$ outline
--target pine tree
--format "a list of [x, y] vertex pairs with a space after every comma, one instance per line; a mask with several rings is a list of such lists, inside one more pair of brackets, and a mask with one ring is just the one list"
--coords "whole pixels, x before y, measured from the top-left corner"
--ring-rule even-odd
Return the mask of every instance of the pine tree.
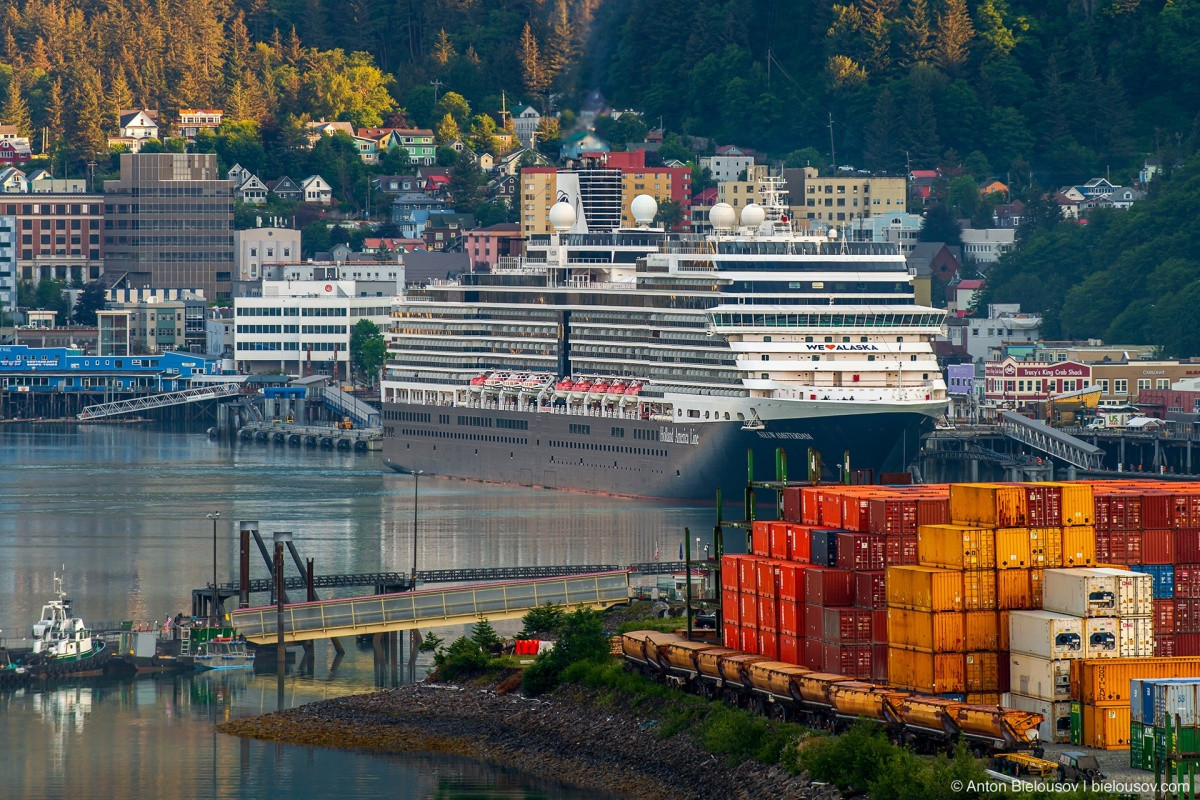
[[945, 68], [958, 68], [968, 59], [971, 41], [975, 33], [965, 0], [947, 0], [945, 8], [938, 20], [937, 45], [935, 56], [937, 63]]
[[71, 145], [77, 154], [84, 159], [94, 158], [106, 152], [107, 148], [107, 139], [104, 133], [104, 113], [101, 103], [102, 93], [99, 73], [94, 70], [87, 70], [76, 84], [72, 103], [73, 119], [70, 132]]
[[882, 171], [892, 170], [902, 165], [895, 142], [893, 138], [899, 122], [893, 96], [890, 90], [885, 87], [879, 94], [872, 112], [871, 120], [866, 132], [866, 144], [864, 152], [864, 158], [867, 169]]
[[933, 36], [931, 30], [927, 0], [911, 0], [909, 16], [903, 20], [903, 25], [905, 36], [901, 49], [910, 64], [932, 61], [933, 53]]
[[49, 152], [53, 153], [62, 139], [65, 132], [64, 125], [64, 103], [62, 82], [60, 77], [51, 86], [46, 111], [44, 123], [47, 135], [46, 140], [46, 147]]
[[456, 54], [455, 49], [445, 29], [441, 28], [433, 52], [433, 57], [436, 63], [441, 67], [446, 67]]
[[287, 42], [282, 52], [285, 61], [290, 65], [295, 67], [299, 67], [304, 55], [304, 49], [297, 34], [296, 28], [293, 24]]
[[106, 98], [109, 114], [115, 124], [119, 125], [119, 116], [121, 111], [134, 108], [135, 100], [122, 69], [118, 68], [114, 73]]
[[9, 83], [7, 95], [2, 114], [4, 123], [16, 127], [19, 136], [28, 137], [32, 135], [32, 123], [28, 106], [22, 94], [22, 86], [19, 72], [14, 70]]
[[574, 60], [575, 52], [574, 35], [565, 0], [557, 0], [547, 48], [547, 60], [546, 64], [547, 82], [552, 81], [563, 73]]
[[251, 43], [242, 12], [238, 11], [229, 24], [228, 43], [224, 62], [225, 76], [225, 85], [231, 92], [233, 84], [239, 81], [244, 70], [248, 68], [251, 49]]
[[525, 85], [528, 91], [533, 95], [543, 98], [543, 107], [545, 102], [545, 93], [548, 86], [548, 81], [537, 40], [532, 31], [530, 25], [526, 21], [520, 40], [520, 57]]
[[1065, 86], [1058, 65], [1058, 56], [1052, 52], [1047, 59], [1043, 80], [1042, 115], [1042, 134], [1043, 143], [1049, 146], [1061, 139], [1070, 135], [1069, 115], [1067, 109]]

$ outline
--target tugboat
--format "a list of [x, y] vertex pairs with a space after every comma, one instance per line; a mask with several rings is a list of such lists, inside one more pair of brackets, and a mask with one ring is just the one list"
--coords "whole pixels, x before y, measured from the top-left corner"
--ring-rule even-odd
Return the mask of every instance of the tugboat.
[[256, 654], [249, 651], [245, 642], [229, 637], [217, 637], [199, 644], [193, 660], [196, 671], [206, 671], [240, 669], [253, 669]]
[[102, 640], [95, 638], [82, 619], [71, 616], [71, 602], [64, 593], [62, 577], [56, 574], [54, 578], [56, 598], [43, 606], [41, 617], [33, 626], [32, 633], [34, 640], [33, 653], [23, 665], [37, 677], [82, 677], [102, 674], [111, 654]]

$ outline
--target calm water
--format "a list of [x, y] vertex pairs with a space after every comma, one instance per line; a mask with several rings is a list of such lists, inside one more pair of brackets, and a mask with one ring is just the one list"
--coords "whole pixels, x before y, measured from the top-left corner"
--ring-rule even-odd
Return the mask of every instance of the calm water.
[[[0, 426], [0, 627], [6, 636], [24, 636], [53, 590], [53, 573], [65, 566], [68, 592], [84, 620], [156, 620], [190, 609], [190, 590], [212, 580], [212, 523], [204, 514], [218, 510], [218, 578], [232, 581], [237, 554], [237, 520], [258, 520], [262, 533], [290, 529], [302, 557], [315, 558], [317, 573], [409, 571], [412, 555], [413, 479], [380, 469], [376, 457], [212, 442], [204, 437], [121, 427], [63, 428]], [[390, 757], [247, 742], [215, 733], [214, 722], [276, 709], [278, 689], [274, 675], [228, 674], [86, 681], [0, 694], [0, 797], [41, 798], [143, 797], [256, 798], [276, 793], [288, 798], [585, 797], [581, 793], [464, 760], [419, 756]], [[676, 558], [685, 525], [707, 542], [714, 509], [421, 478], [419, 486], [418, 568], [626, 562]], [[312, 676], [288, 674], [285, 686], [286, 706], [371, 689], [378, 685], [372, 654], [352, 646], [336, 670], [328, 643], [319, 643]], [[265, 578], [268, 571], [254, 552], [252, 575]], [[417, 673], [428, 667], [428, 657], [419, 657]]]

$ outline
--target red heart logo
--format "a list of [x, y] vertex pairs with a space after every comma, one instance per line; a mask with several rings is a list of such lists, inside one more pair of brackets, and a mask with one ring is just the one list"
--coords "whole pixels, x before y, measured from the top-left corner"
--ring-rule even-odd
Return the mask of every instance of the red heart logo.
[[826, 344], [824, 349], [830, 350], [834, 350], [836, 346], [832, 344]]

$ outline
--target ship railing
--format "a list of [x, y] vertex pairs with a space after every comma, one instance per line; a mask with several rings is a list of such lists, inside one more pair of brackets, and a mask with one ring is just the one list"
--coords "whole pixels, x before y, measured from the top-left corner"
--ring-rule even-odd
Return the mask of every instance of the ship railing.
[[775, 390], [772, 396], [779, 399], [885, 402], [935, 400], [944, 399], [945, 395], [942, 391], [931, 386], [921, 386], [906, 388], [877, 387], [873, 388], [858, 388], [819, 386], [805, 386]]

